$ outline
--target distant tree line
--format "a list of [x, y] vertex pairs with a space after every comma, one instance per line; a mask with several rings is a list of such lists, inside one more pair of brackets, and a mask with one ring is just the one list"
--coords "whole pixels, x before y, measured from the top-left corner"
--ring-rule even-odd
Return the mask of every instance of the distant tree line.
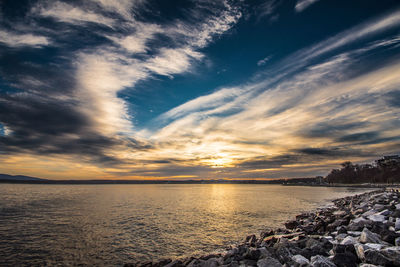
[[325, 178], [326, 183], [345, 183], [349, 184], [356, 183], [400, 183], [400, 158], [397, 154], [392, 156], [385, 156], [382, 158], [377, 160], [372, 164], [353, 164], [350, 162], [345, 162], [341, 164], [342, 168], [340, 169], [333, 169]]

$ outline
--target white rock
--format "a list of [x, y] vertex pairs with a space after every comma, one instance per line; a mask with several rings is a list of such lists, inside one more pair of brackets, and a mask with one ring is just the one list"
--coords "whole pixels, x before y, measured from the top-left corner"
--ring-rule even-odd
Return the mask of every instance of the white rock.
[[320, 267], [318, 266], [331, 267], [336, 267], [336, 265], [332, 262], [330, 261], [326, 258], [322, 256], [318, 255], [311, 257], [311, 266]]
[[357, 237], [361, 235], [361, 231], [348, 231], [347, 234], [349, 234], [349, 235]]
[[382, 211], [377, 213], [377, 215], [379, 215], [388, 216], [390, 213], [391, 212], [387, 209], [386, 209]]
[[396, 218], [395, 227], [396, 232], [398, 230], [400, 230], [400, 218]]
[[310, 263], [308, 259], [301, 255], [294, 255], [293, 257], [292, 255], [292, 260], [300, 266], [308, 266]]
[[395, 240], [395, 245], [399, 247], [400, 247], [400, 237], [397, 237]]
[[356, 238], [355, 238], [351, 236], [348, 236], [342, 240], [340, 244], [345, 245], [353, 245], [359, 242], [358, 241]]
[[400, 210], [400, 203], [395, 205], [396, 209]]
[[363, 219], [365, 218], [359, 217], [355, 219], [351, 222], [356, 223], [364, 222], [367, 220]]
[[384, 222], [385, 220], [385, 216], [377, 214], [373, 214], [373, 215], [368, 216], [368, 219], [375, 222]]
[[372, 249], [379, 250], [383, 248], [384, 247], [385, 247], [384, 245], [375, 243], [366, 243], [365, 245], [364, 243], [364, 248], [367, 249]]

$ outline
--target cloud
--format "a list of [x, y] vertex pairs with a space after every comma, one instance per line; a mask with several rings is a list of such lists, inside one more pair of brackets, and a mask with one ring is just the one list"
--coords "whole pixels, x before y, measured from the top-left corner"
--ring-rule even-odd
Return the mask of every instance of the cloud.
[[270, 1], [265, 1], [265, 2], [257, 6], [255, 9], [257, 20], [257, 21], [261, 21], [260, 20], [267, 17], [271, 21], [275, 20], [277, 19], [279, 15], [275, 14], [274, 13], [277, 8], [282, 2], [283, 1], [277, 0], [268, 0]]
[[22, 34], [1, 30], [0, 31], [0, 43], [4, 44], [11, 47], [21, 47], [28, 46], [38, 48], [49, 45], [50, 41], [47, 37], [43, 36], [35, 35], [28, 33], [30, 34]]
[[[0, 96], [0, 105], [3, 112], [0, 117], [3, 134], [0, 138], [0, 151], [6, 151], [10, 155], [24, 153], [44, 156], [53, 154], [65, 155], [69, 161], [72, 154], [81, 156], [83, 162], [91, 162], [105, 166], [128, 166], [127, 162], [136, 163], [137, 153], [153, 149], [149, 141], [138, 138], [130, 115], [128, 103], [117, 95], [122, 90], [134, 87], [138, 81], [145, 80], [157, 75], [170, 76], [190, 71], [195, 63], [201, 61], [204, 55], [198, 50], [205, 47], [217, 37], [230, 29], [240, 19], [240, 12], [224, 2], [217, 4], [210, 3], [203, 6], [202, 14], [197, 10], [187, 10], [198, 18], [192, 21], [184, 18], [176, 19], [160, 24], [144, 20], [137, 21], [138, 8], [146, 4], [142, 1], [120, 1], [112, 6], [109, 1], [94, 0], [81, 5], [59, 1], [39, 1], [34, 5], [29, 13], [30, 18], [35, 21], [50, 19], [60, 23], [52, 23], [37, 28], [37, 32], [43, 32], [55, 39], [51, 44], [47, 38], [39, 38], [32, 35], [18, 35], [14, 32], [7, 32], [7, 36], [16, 46], [17, 35], [20, 46], [23, 41], [37, 46], [46, 44], [54, 48], [53, 52], [66, 52], [61, 55], [56, 53], [43, 56], [48, 62], [36, 60], [40, 54], [36, 54], [30, 62], [20, 60], [17, 53], [7, 53], [2, 55], [2, 60], [14, 62], [11, 68], [0, 68], [2, 75], [12, 81], [16, 91], [12, 90]], [[159, 164], [165, 159], [155, 160], [152, 164]], [[159, 43], [158, 38], [172, 41]], [[82, 41], [77, 49], [74, 43]], [[147, 156], [141, 156], [145, 162]], [[67, 50], [68, 44], [73, 49]], [[86, 34], [81, 36], [83, 30]]]
[[[361, 58], [366, 65], [368, 56], [380, 49], [396, 49], [399, 43], [395, 37], [371, 43], [336, 55], [309, 65], [310, 57], [300, 58], [299, 54], [306, 55], [310, 53], [307, 49], [293, 55], [300, 60], [295, 63], [308, 66], [299, 72], [297, 66], [289, 67], [278, 64], [282, 69], [287, 68], [280, 79], [272, 81], [268, 78], [260, 79], [256, 82], [232, 88], [223, 88], [210, 94], [196, 98], [167, 112], [160, 117], [166, 121], [171, 120], [167, 125], [150, 135], [160, 149], [159, 156], [164, 154], [185, 160], [191, 159], [201, 165], [218, 167], [222, 164], [225, 168], [224, 172], [217, 175], [226, 175], [230, 177], [242, 170], [248, 175], [251, 168], [253, 177], [274, 177], [275, 175], [294, 174], [296, 170], [304, 168], [304, 173], [322, 171], [347, 158], [355, 160], [369, 159], [397, 149], [400, 135], [396, 122], [397, 114], [384, 101], [392, 98], [393, 90], [400, 85], [399, 65], [396, 61], [380, 66], [375, 63], [375, 67], [356, 74], [348, 71], [356, 68]], [[276, 161], [282, 155], [288, 156]], [[305, 144], [313, 144], [305, 148]], [[358, 29], [363, 31], [363, 26]]]
[[257, 62], [257, 66], [262, 66], [266, 64], [271, 58], [271, 56], [268, 56], [262, 59]]
[[109, 18], [90, 10], [85, 10], [79, 7], [73, 6], [63, 2], [57, 1], [53, 1], [51, 2], [43, 2], [37, 5], [32, 9], [32, 13], [39, 15], [43, 17], [50, 17], [57, 21], [73, 24], [92, 23], [101, 24], [108, 27], [112, 27], [115, 22], [113, 19]]
[[298, 0], [295, 6], [295, 7], [296, 12], [301, 12], [303, 11], [311, 5], [315, 3], [320, 0]]
[[[155, 23], [140, 15], [139, 7], [148, 8], [144, 1], [121, 1], [114, 5], [107, 1], [93, 0], [79, 6], [59, 1], [41, 2], [31, 10], [38, 20], [56, 21], [47, 29], [39, 28], [34, 32], [46, 36], [50, 51], [26, 52], [30, 60], [21, 60], [12, 48], [0, 55], [3, 62], [13, 62], [11, 67], [1, 66], [0, 73], [8, 87], [0, 96], [1, 121], [0, 151], [8, 154], [7, 167], [20, 161], [44, 166], [51, 156], [61, 164], [85, 169], [92, 175], [101, 174], [148, 178], [188, 175], [209, 178], [255, 178], [305, 175], [325, 172], [332, 166], [345, 159], [366, 160], [378, 154], [398, 151], [400, 147], [397, 97], [400, 84], [400, 66], [397, 58], [382, 62], [370, 55], [391, 50], [395, 52], [399, 49], [400, 39], [397, 35], [360, 45], [368, 38], [380, 38], [400, 25], [399, 11], [395, 11], [337, 34], [318, 43], [300, 50], [280, 60], [275, 60], [246, 83], [233, 86], [224, 86], [173, 108], [156, 118], [151, 128], [137, 129], [128, 102], [118, 96], [125, 89], [134, 90], [138, 82], [161, 76], [170, 77], [195, 70], [196, 64], [206, 58], [205, 49], [221, 35], [229, 32], [242, 16], [242, 10], [226, 1], [196, 1], [181, 17]], [[265, 10], [269, 15], [277, 2], [273, 1]], [[8, 33], [16, 35], [21, 33], [10, 29]], [[269, 56], [257, 64], [264, 65]]]
[[187, 71], [192, 64], [191, 63], [192, 60], [200, 60], [203, 56], [201, 53], [194, 51], [189, 48], [177, 49], [173, 49], [163, 48], [158, 55], [148, 60], [145, 64], [146, 68], [155, 74], [168, 76], [174, 74], [181, 73]]

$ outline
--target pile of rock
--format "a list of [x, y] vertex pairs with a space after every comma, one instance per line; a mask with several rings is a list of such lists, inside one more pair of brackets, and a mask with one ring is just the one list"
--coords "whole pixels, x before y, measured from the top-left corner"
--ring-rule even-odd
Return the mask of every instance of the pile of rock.
[[360, 266], [366, 267], [377, 266], [400, 266], [400, 193], [394, 190], [388, 191], [381, 190], [335, 200], [333, 206], [312, 212], [299, 215], [295, 219], [285, 223], [286, 229], [273, 229], [265, 231], [258, 238], [254, 235], [249, 236], [240, 244], [229, 249], [226, 253], [173, 261], [167, 260], [155, 263], [149, 263], [126, 264], [126, 267], [133, 266], [166, 266], [170, 267], [189, 266], [253, 266], [264, 267], [287, 266], [313, 266], [320, 267], [343, 266], [347, 267]]

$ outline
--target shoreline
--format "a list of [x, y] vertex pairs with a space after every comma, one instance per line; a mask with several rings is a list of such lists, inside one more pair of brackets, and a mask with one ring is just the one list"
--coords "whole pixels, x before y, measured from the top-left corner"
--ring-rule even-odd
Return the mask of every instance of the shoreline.
[[227, 266], [235, 267], [244, 266], [272, 267], [285, 266], [360, 266], [364, 267], [381, 266], [400, 266], [400, 193], [396, 190], [381, 189], [333, 200], [331, 205], [318, 208], [315, 210], [297, 215], [296, 218], [285, 222], [285, 228], [267, 229], [258, 236], [249, 234], [241, 243], [232, 246], [223, 253], [208, 254], [201, 256], [176, 259], [167, 259], [154, 262], [148, 261], [144, 262], [126, 263], [123, 267], [161, 267], [202, 266], [206, 267]]

